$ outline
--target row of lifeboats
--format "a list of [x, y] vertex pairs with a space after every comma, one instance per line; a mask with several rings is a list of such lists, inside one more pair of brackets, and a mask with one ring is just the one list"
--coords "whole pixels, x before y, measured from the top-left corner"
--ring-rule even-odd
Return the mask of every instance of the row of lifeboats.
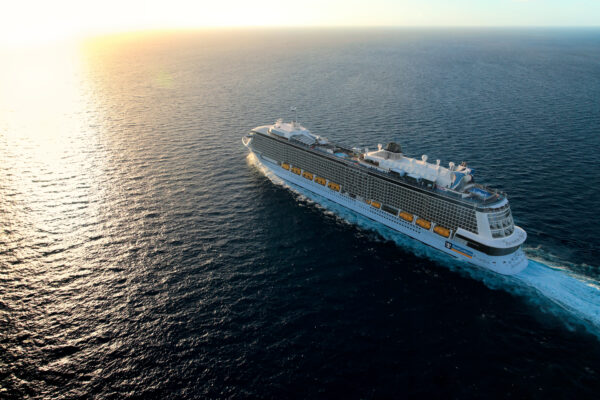
[[[416, 221], [414, 215], [404, 211], [401, 211], [397, 216], [410, 223], [416, 222], [414, 223], [424, 229], [429, 230], [431, 229], [432, 223], [429, 221], [419, 217], [416, 218]], [[448, 238], [450, 235], [450, 230], [440, 225], [435, 225], [433, 231], [441, 236]], [[381, 203], [373, 200], [367, 200], [366, 202], [373, 207], [379, 209], [381, 208]]]
[[[281, 167], [297, 175], [300, 175], [306, 179], [317, 183], [323, 186], [326, 186], [332, 190], [339, 192], [341, 188], [339, 184], [329, 181], [322, 177], [316, 177], [311, 172], [303, 171], [300, 168], [291, 166], [287, 163], [282, 163]], [[401, 211], [397, 216], [410, 223], [414, 223], [424, 229], [431, 230], [432, 223], [429, 221], [419, 217], [415, 219], [414, 215], [404, 211]], [[434, 232], [439, 235], [448, 238], [450, 235], [450, 230], [440, 225], [435, 225], [433, 229]], [[377, 209], [381, 209], [381, 203], [374, 200], [367, 200], [366, 203]]]
[[291, 166], [287, 163], [281, 163], [281, 167], [297, 175], [300, 175], [306, 179], [313, 181], [323, 186], [326, 186], [332, 190], [339, 192], [341, 189], [341, 185], [330, 181], [328, 183], [326, 178], [320, 177], [316, 177], [311, 173], [306, 171], [302, 171], [300, 168]]

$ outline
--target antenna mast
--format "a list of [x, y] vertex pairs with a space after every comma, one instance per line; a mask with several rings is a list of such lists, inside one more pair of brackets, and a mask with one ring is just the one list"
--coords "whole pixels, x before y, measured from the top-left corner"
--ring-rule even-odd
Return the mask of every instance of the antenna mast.
[[294, 112], [294, 116], [295, 116], [294, 122], [297, 123], [297, 113], [296, 108], [297, 107], [293, 106], [289, 108], [291, 109], [290, 110]]

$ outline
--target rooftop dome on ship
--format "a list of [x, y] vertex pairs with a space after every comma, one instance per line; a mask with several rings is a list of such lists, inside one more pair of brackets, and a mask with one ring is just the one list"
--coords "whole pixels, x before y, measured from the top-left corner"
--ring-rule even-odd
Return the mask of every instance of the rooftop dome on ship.
[[398, 144], [394, 142], [391, 142], [387, 144], [385, 150], [389, 152], [396, 153], [402, 153], [401, 146]]

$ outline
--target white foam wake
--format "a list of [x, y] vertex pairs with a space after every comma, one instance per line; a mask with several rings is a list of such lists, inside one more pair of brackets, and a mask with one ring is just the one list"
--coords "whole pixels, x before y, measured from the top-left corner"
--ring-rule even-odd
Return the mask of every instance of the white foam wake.
[[599, 283], [591, 279], [575, 275], [565, 268], [559, 269], [554, 268], [536, 260], [530, 260], [527, 268], [514, 277], [524, 284], [534, 289], [541, 295], [580, 320], [593, 327], [596, 334], [600, 334], [600, 287]]
[[283, 181], [260, 163], [254, 156], [249, 156], [249, 162], [255, 165], [274, 183], [285, 186], [300, 195], [300, 201], [313, 201], [319, 206], [330, 212], [345, 222], [375, 231], [385, 239], [393, 241], [403, 248], [407, 248], [417, 255], [424, 256], [452, 269], [468, 275], [481, 281], [492, 289], [501, 289], [520, 296], [563, 318], [573, 319], [564, 321], [569, 328], [573, 322], [578, 323], [600, 338], [600, 283], [592, 279], [576, 275], [568, 268], [568, 264], [561, 265], [554, 260], [551, 267], [536, 251], [536, 259], [530, 259], [528, 267], [519, 274], [511, 276], [503, 276], [450, 258], [442, 253], [370, 219], [353, 212], [344, 207], [321, 196], [297, 186]]

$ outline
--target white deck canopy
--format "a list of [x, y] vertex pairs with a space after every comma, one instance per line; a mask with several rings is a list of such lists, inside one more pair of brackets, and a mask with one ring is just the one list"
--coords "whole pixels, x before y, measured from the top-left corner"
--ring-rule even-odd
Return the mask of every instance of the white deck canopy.
[[321, 144], [326, 144], [327, 140], [317, 135], [312, 134], [310, 131], [297, 122], [292, 122], [286, 123], [281, 120], [277, 120], [274, 125], [269, 128], [269, 133], [284, 137], [289, 140], [293, 139], [307, 145], [311, 145], [316, 143]]
[[466, 183], [471, 181], [471, 170], [463, 166], [455, 167], [454, 163], [450, 162], [448, 168], [441, 166], [439, 160], [434, 164], [427, 162], [427, 156], [423, 155], [421, 160], [403, 156], [402, 153], [396, 153], [383, 149], [380, 144], [378, 151], [366, 152], [364, 156], [365, 160], [373, 161], [378, 163], [379, 167], [395, 172], [403, 176], [406, 175], [418, 179], [425, 179], [443, 187], [450, 188], [456, 187], [462, 179]]

